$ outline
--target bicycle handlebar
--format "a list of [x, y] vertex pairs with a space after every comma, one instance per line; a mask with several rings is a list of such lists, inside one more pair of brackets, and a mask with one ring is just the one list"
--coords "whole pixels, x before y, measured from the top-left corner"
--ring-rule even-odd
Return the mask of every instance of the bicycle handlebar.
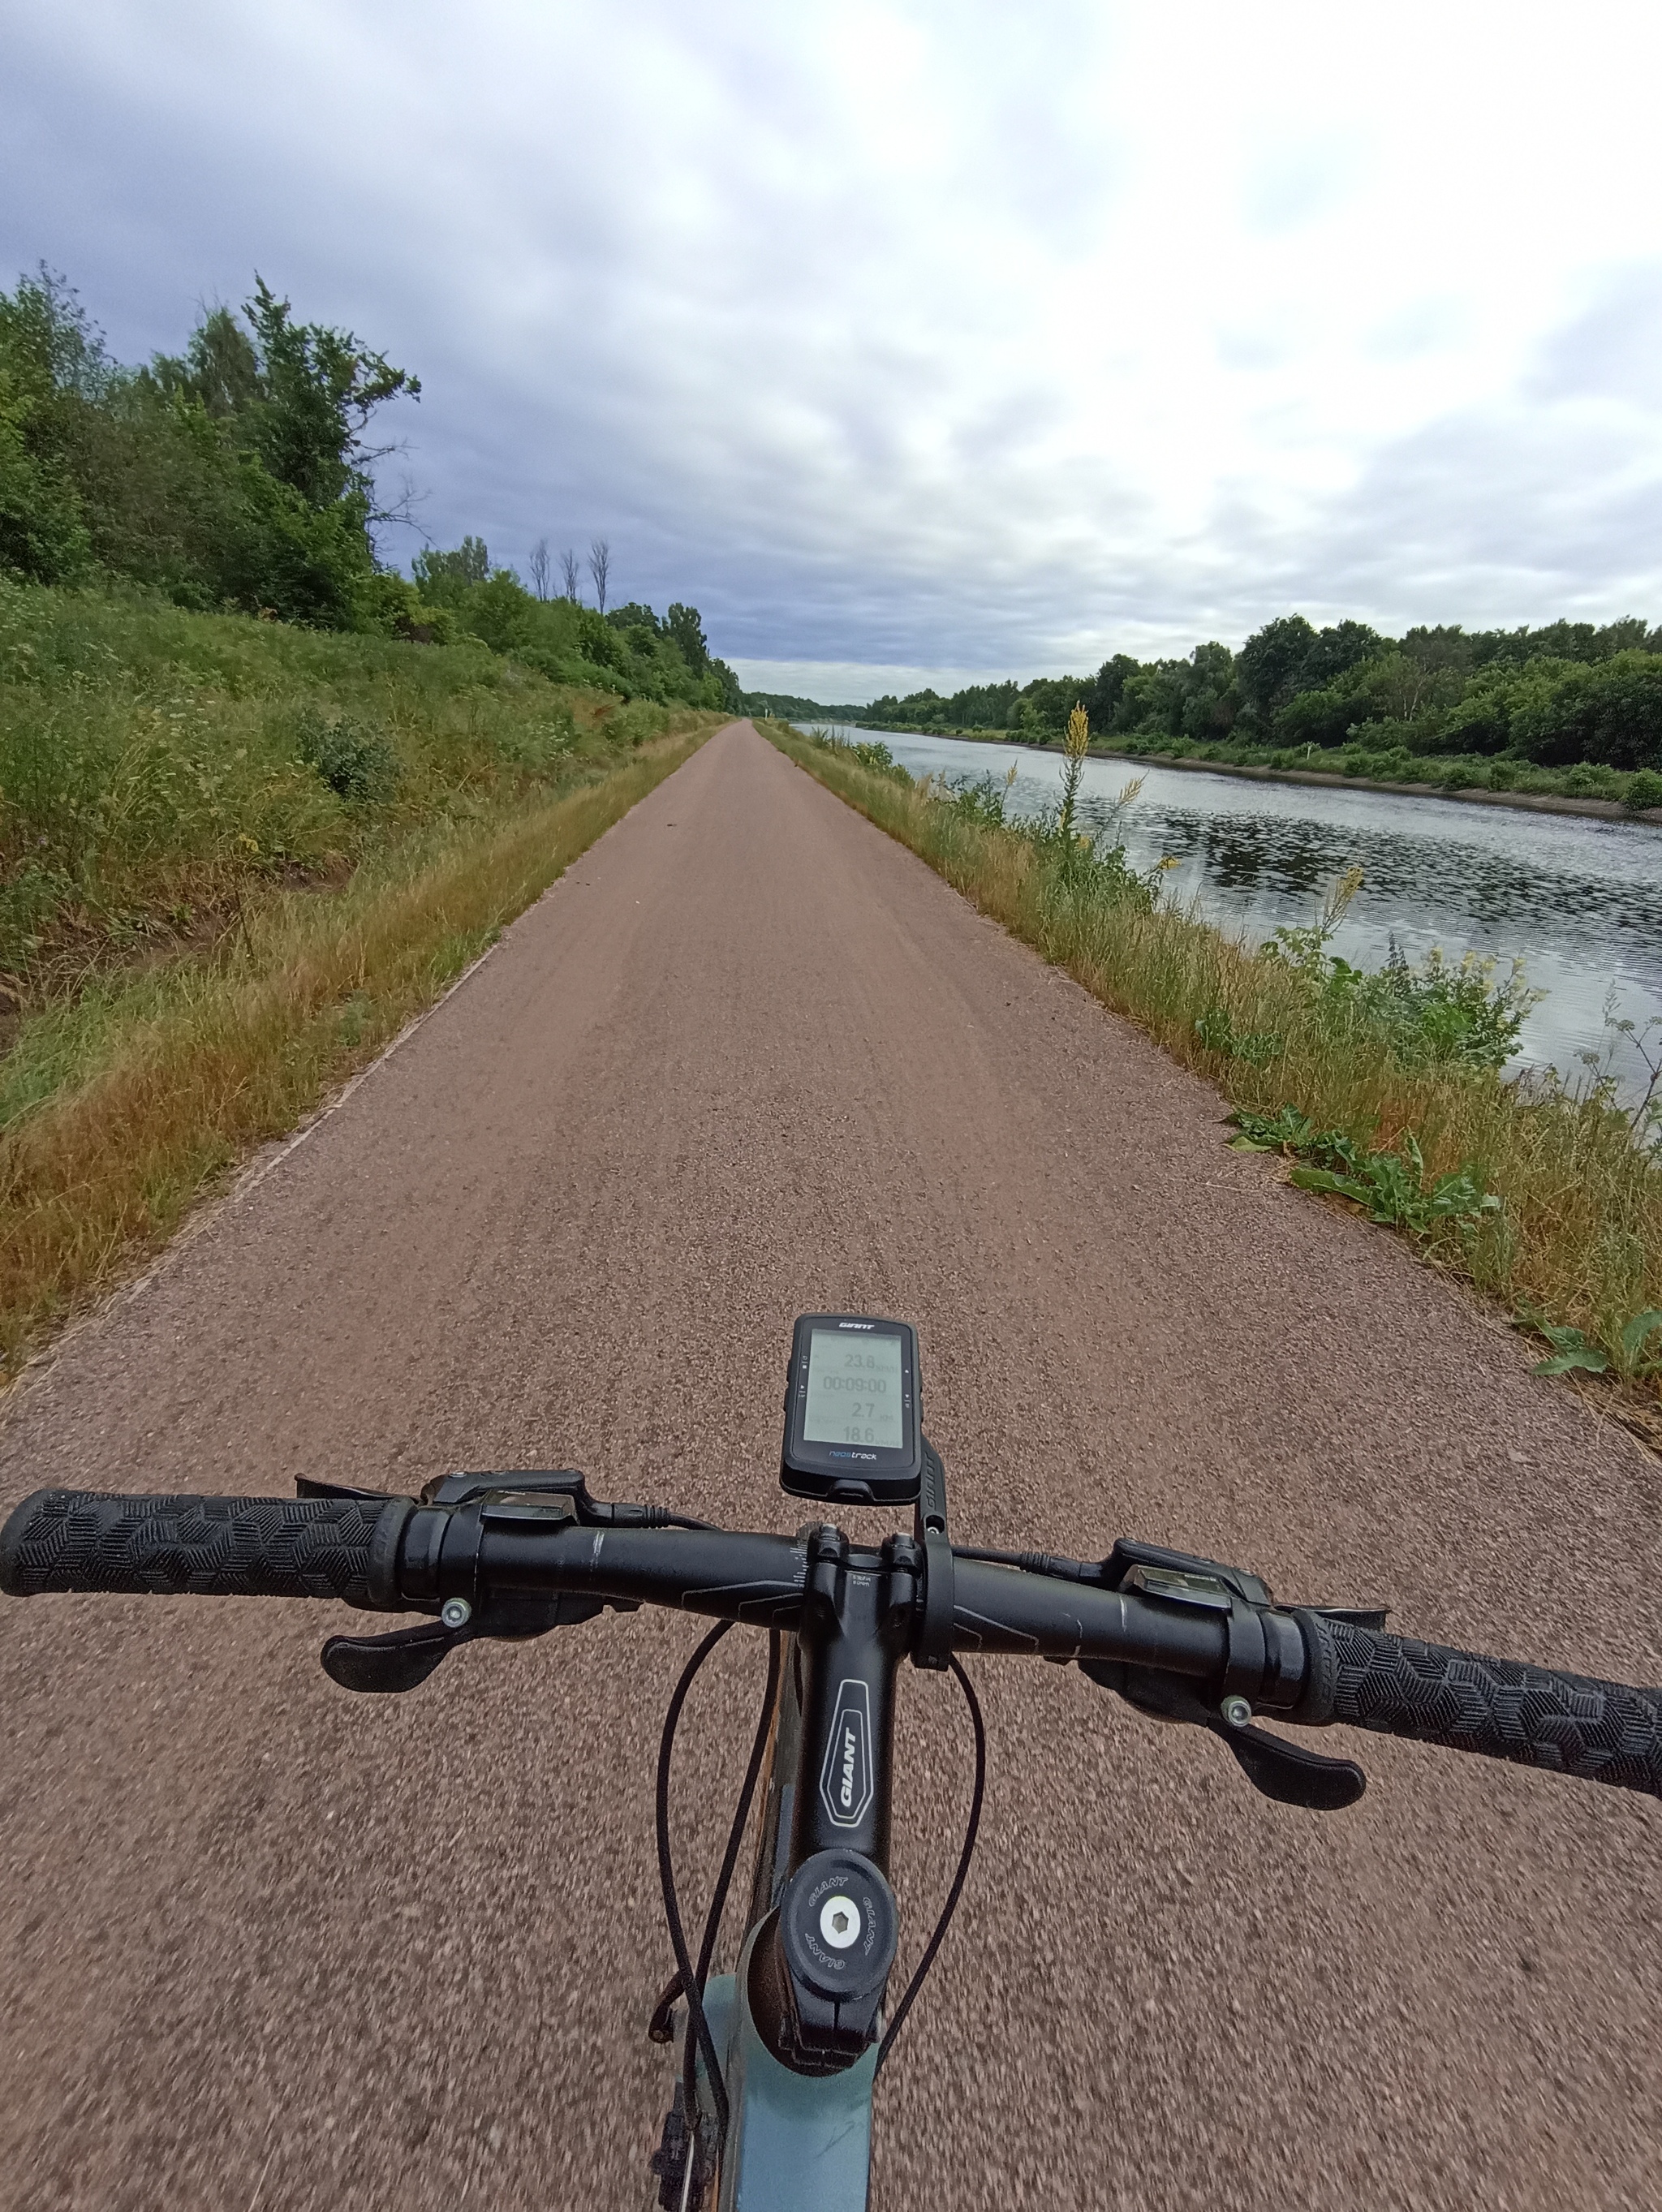
[[[480, 1602], [567, 1595], [625, 1606], [652, 1602], [730, 1620], [791, 1628], [814, 1595], [805, 1539], [638, 1524], [598, 1528], [531, 1497], [456, 1506], [332, 1495], [296, 1500], [121, 1496], [50, 1490], [25, 1499], [0, 1529], [0, 1590], [19, 1597], [57, 1590], [332, 1598], [368, 1610], [433, 1613], [453, 1594]], [[1313, 1726], [1342, 1723], [1662, 1796], [1662, 1694], [1422, 1643], [1309, 1610], [1187, 1603], [955, 1555], [952, 1644], [956, 1650], [1110, 1662], [1133, 1680], [1173, 1679], [1212, 1702], [1186, 1717], [1211, 1718], [1227, 1691], [1278, 1719]], [[844, 1548], [838, 1571], [890, 1576], [894, 1602], [922, 1617], [925, 1568], [922, 1547], [895, 1536], [880, 1552]], [[1250, 1613], [1244, 1656], [1234, 1624]]]
[[1662, 1796], [1662, 1691], [1647, 1691], [1432, 1644], [1300, 1611], [1298, 1618], [1310, 1664], [1304, 1703], [1290, 1717], [1314, 1725], [1336, 1722]]
[[414, 1506], [410, 1499], [375, 1501], [343, 1497], [277, 1499], [186, 1496], [127, 1496], [46, 1489], [25, 1498], [0, 1529], [0, 1589], [16, 1596], [56, 1591], [322, 1598], [369, 1609], [399, 1609], [395, 1578], [399, 1536]]

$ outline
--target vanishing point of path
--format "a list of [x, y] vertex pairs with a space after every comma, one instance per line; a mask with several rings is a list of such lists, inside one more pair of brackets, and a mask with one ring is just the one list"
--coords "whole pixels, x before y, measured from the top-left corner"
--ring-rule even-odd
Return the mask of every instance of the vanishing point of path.
[[[600, 1496], [662, 1500], [733, 1524], [790, 1528], [805, 1513], [776, 1491], [778, 1412], [790, 1319], [805, 1308], [882, 1310], [920, 1325], [928, 1426], [948, 1465], [959, 1539], [1099, 1555], [1117, 1531], [1239, 1560], [1293, 1601], [1389, 1601], [1400, 1628], [1644, 1682], [1662, 1675], [1662, 1469], [1527, 1371], [1527, 1350], [1386, 1237], [1284, 1187], [1272, 1163], [1227, 1150], [1217, 1097], [985, 921], [917, 862], [738, 724], [718, 736], [575, 866], [462, 988], [325, 1120], [23, 1385], [0, 1422], [0, 1509], [38, 1484], [283, 1493], [300, 1473], [408, 1489], [453, 1467], [582, 1465]], [[642, 2030], [667, 1967], [652, 1836], [652, 1771], [663, 1706], [697, 1623], [612, 1614], [521, 1650], [468, 1649], [410, 1697], [351, 1698], [318, 1669], [323, 1636], [363, 1618], [301, 1603], [57, 1598], [0, 1605], [0, 2203], [82, 2212], [501, 2212], [641, 2205], [671, 2070]], [[1636, 1796], [1336, 1731], [1371, 1775], [1360, 1808], [1324, 1818], [1260, 1800], [1213, 1740], [1141, 1720], [1069, 1668], [983, 1661], [989, 1787], [980, 1850], [954, 1932], [878, 2094], [876, 2208], [1647, 2208], [1662, 2202], [1662, 1807]], [[897, 1874], [909, 1967], [957, 1855], [971, 1749], [953, 1685], [907, 1674], [897, 1745]], [[687, 1901], [706, 1893], [762, 1678], [760, 1638], [729, 1637], [695, 1692], [678, 1763]]]

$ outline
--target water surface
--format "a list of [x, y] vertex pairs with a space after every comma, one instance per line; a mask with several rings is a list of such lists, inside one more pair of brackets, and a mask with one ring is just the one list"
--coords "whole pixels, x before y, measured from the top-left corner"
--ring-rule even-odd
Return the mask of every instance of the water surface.
[[[1166, 895], [1257, 944], [1282, 925], [1308, 923], [1332, 879], [1355, 863], [1366, 880], [1333, 940], [1334, 950], [1356, 964], [1379, 966], [1394, 940], [1411, 960], [1437, 946], [1455, 957], [1470, 949], [1506, 961], [1521, 956], [1531, 986], [1547, 994], [1527, 1018], [1518, 1059], [1579, 1075], [1578, 1054], [1611, 1048], [1625, 1090], [1637, 1077], [1637, 1056], [1609, 1030], [1606, 1017], [1662, 1022], [1662, 833], [1652, 826], [1364, 791], [1265, 783], [1136, 763], [1089, 760], [1085, 768], [1086, 824], [1105, 821], [1123, 785], [1141, 775], [1141, 792], [1120, 817], [1119, 834], [1138, 869], [1174, 855]], [[882, 740], [910, 771], [971, 777], [1018, 769], [1011, 799], [1017, 811], [1031, 814], [1054, 802], [1063, 766], [1060, 755], [965, 740], [861, 731]]]

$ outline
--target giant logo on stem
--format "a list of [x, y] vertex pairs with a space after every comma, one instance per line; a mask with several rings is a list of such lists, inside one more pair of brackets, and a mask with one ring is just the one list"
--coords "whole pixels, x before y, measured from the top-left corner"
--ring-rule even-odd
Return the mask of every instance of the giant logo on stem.
[[845, 1677], [839, 1685], [819, 1784], [821, 1801], [831, 1825], [846, 1830], [858, 1827], [870, 1808], [874, 1785], [869, 1686], [862, 1680]]

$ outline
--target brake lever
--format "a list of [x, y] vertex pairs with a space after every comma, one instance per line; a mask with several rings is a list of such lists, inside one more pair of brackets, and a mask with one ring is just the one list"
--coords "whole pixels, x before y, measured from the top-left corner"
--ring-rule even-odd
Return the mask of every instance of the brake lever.
[[1136, 1710], [1154, 1719], [1198, 1725], [1222, 1741], [1253, 1787], [1275, 1802], [1319, 1811], [1342, 1810], [1359, 1801], [1366, 1790], [1366, 1775], [1354, 1760], [1332, 1759], [1248, 1724], [1233, 1725], [1178, 1679], [1134, 1669], [1117, 1661], [1081, 1658], [1079, 1668], [1090, 1679], [1122, 1697]]
[[427, 1620], [410, 1628], [374, 1637], [338, 1635], [326, 1639], [320, 1657], [325, 1672], [342, 1688], [364, 1693], [399, 1693], [416, 1688], [429, 1678], [451, 1650], [475, 1636], [471, 1626], [452, 1630], [441, 1620]]
[[1346, 1809], [1361, 1798], [1367, 1786], [1364, 1771], [1354, 1760], [1334, 1759], [1251, 1726], [1236, 1728], [1214, 1719], [1208, 1727], [1226, 1743], [1246, 1777], [1263, 1795], [1279, 1802], [1324, 1812]]

